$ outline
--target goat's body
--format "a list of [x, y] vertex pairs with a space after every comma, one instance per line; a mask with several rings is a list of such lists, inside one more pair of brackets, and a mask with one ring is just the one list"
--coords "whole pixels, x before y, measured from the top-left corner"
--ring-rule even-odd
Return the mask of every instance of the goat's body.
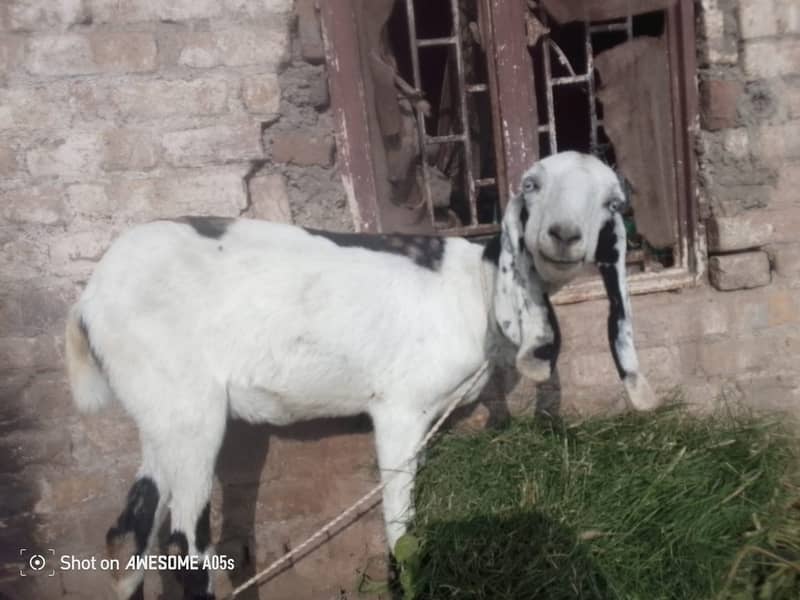
[[[115, 396], [137, 423], [142, 443], [143, 463], [118, 525], [109, 532], [109, 553], [125, 561], [124, 553], [146, 553], [158, 524], [169, 507], [177, 550], [203, 554], [209, 549], [197, 534], [208, 520], [207, 504], [215, 461], [229, 416], [281, 425], [313, 418], [369, 413], [375, 426], [377, 450], [384, 480], [392, 478], [383, 495], [388, 542], [393, 546], [409, 519], [411, 482], [417, 464], [411, 455], [432, 421], [457, 394], [467, 403], [475, 399], [488, 378], [489, 312], [495, 267], [482, 259], [482, 247], [457, 238], [444, 241], [434, 269], [404, 254], [336, 244], [323, 235], [296, 227], [251, 220], [227, 222], [220, 236], [180, 222], [160, 221], [137, 227], [122, 235], [104, 256], [71, 314], [67, 329], [70, 378], [78, 405], [92, 410]], [[149, 537], [132, 541], [135, 507], [145, 506], [154, 523], [144, 525]], [[127, 573], [117, 585], [121, 598], [128, 598], [141, 583], [141, 573]], [[209, 581], [187, 582], [198, 598], [209, 589]]]
[[[634, 406], [646, 410], [656, 402], [636, 359], [625, 278], [625, 229], [618, 207], [621, 191], [615, 174], [595, 158], [566, 152], [540, 161], [523, 179], [523, 194], [508, 202], [501, 233], [487, 248], [463, 240], [405, 236], [369, 236], [314, 231], [260, 221], [190, 217], [138, 226], [120, 237], [104, 256], [67, 321], [66, 344], [71, 387], [78, 407], [91, 411], [115, 397], [139, 425], [143, 461], [120, 518], [107, 534], [108, 551], [124, 565], [129, 554], [146, 554], [168, 509], [172, 519], [171, 552], [203, 556], [210, 552], [209, 500], [215, 463], [229, 416], [281, 425], [318, 417], [370, 414], [374, 427], [379, 467], [384, 484], [383, 509], [389, 546], [393, 548], [412, 514], [411, 494], [418, 448], [433, 420], [457, 397], [466, 403], [476, 399], [494, 364], [510, 358], [521, 372], [536, 381], [547, 381], [558, 356], [560, 340], [556, 315], [547, 295], [574, 277], [584, 263], [597, 263], [610, 297], [609, 337], [615, 362]], [[187, 598], [214, 598], [208, 571], [182, 573]], [[121, 598], [129, 599], [142, 584], [142, 572], [123, 572], [116, 585]]]
[[[402, 399], [403, 409], [438, 411], [451, 392], [484, 364], [488, 311], [480, 268], [482, 247], [458, 239], [448, 240], [439, 272], [423, 268], [401, 255], [391, 255], [357, 247], [339, 247], [327, 239], [296, 227], [243, 219], [232, 223], [220, 239], [201, 236], [184, 223], [157, 222], [134, 228], [119, 239], [98, 266], [79, 303], [79, 311], [96, 352], [122, 405], [146, 429], [153, 413], [191, 413], [199, 398], [213, 394], [229, 414], [251, 421], [281, 425], [315, 417], [338, 416], [392, 409], [391, 402]], [[164, 383], [172, 383], [178, 395], [164, 395]], [[406, 340], [388, 348], [386, 340]], [[448, 341], [430, 345], [431, 338]], [[365, 303], [373, 309], [364, 315]]]

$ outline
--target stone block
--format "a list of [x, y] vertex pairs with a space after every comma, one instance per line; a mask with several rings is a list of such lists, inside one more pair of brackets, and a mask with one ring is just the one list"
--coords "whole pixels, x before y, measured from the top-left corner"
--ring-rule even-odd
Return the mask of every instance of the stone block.
[[67, 202], [70, 209], [73, 213], [96, 217], [113, 215], [118, 210], [119, 206], [107, 196], [105, 186], [98, 184], [75, 184], [67, 187]]
[[746, 42], [743, 49], [743, 65], [745, 73], [752, 78], [767, 78], [792, 75], [798, 72], [800, 61], [800, 39], [789, 37], [781, 39], [768, 39]]
[[130, 170], [146, 170], [155, 166], [158, 160], [160, 148], [159, 144], [153, 139], [153, 134], [147, 131], [120, 128], [104, 131], [103, 136], [103, 145], [102, 168], [107, 171]]
[[67, 99], [66, 90], [63, 85], [55, 84], [46, 86], [28, 86], [22, 85], [12, 88], [0, 88], [0, 130], [23, 129], [46, 129], [63, 128], [69, 126], [72, 120], [72, 114]]
[[228, 85], [225, 80], [216, 78], [198, 78], [190, 80], [150, 80], [131, 82], [127, 85], [113, 89], [111, 93], [111, 101], [124, 117], [138, 119], [161, 118], [179, 115], [184, 116], [206, 116], [217, 115], [227, 111]]
[[0, 241], [0, 272], [3, 276], [4, 282], [23, 281], [29, 280], [40, 276], [42, 271], [49, 262], [48, 247], [41, 241], [18, 236], [13, 239]]
[[722, 142], [725, 152], [735, 159], [747, 159], [750, 153], [750, 136], [748, 130], [744, 128], [739, 128], [735, 129], [728, 129], [722, 132]]
[[335, 150], [335, 143], [333, 138], [329, 136], [321, 136], [317, 131], [283, 131], [275, 134], [272, 143], [272, 156], [275, 161], [304, 166], [316, 165], [328, 167], [333, 165]]
[[149, 33], [129, 32], [95, 33], [85, 35], [75, 33], [35, 36], [29, 40], [27, 48], [26, 68], [31, 73], [37, 75], [68, 76], [99, 73], [119, 73], [153, 71], [156, 66], [157, 49], [153, 35]]
[[771, 247], [771, 253], [776, 275], [782, 278], [788, 279], [800, 283], [800, 245], [796, 244], [789, 244]]
[[27, 170], [35, 177], [46, 176], [55, 176], [63, 179], [84, 178], [88, 175], [99, 173], [102, 156], [102, 142], [98, 134], [81, 132], [68, 132], [62, 137], [54, 136], [28, 151], [26, 155]]
[[204, 169], [172, 177], [159, 179], [155, 183], [156, 196], [153, 216], [179, 216], [188, 214], [228, 216], [237, 216], [247, 207], [247, 198], [243, 179], [244, 170], [225, 170], [217, 172], [209, 172]]
[[778, 34], [776, 13], [775, 0], [740, 0], [738, 13], [739, 31], [743, 39], [748, 40], [754, 38], [773, 36]]
[[790, 119], [800, 119], [800, 81], [794, 81], [792, 82], [788, 82], [785, 91], [784, 101], [787, 107], [788, 115]]
[[106, 73], [146, 72], [155, 70], [157, 66], [157, 48], [154, 36], [150, 33], [128, 32], [114, 32], [112, 33], [93, 33], [90, 38], [93, 60], [101, 72]]
[[56, 273], [68, 273], [85, 275], [91, 272], [95, 264], [103, 255], [111, 243], [112, 233], [108, 228], [99, 228], [88, 231], [72, 232], [53, 237], [50, 243], [50, 262], [47, 266]]
[[755, 251], [734, 254], [714, 256], [709, 259], [709, 274], [712, 285], [719, 290], [725, 291], [752, 288], [768, 285], [771, 279], [769, 259], [765, 251]]
[[[771, 162], [777, 167], [782, 165], [787, 161], [793, 161], [800, 160], [800, 120], [793, 120], [782, 124], [763, 127], [758, 130], [754, 152], [763, 160]], [[797, 57], [800, 61], [800, 53]]]
[[800, 325], [800, 299], [795, 290], [771, 290], [767, 296], [768, 323], [770, 327], [789, 325], [793, 324]]
[[66, 30], [68, 27], [85, 23], [90, 15], [86, 0], [63, 0], [56, 2], [49, 0], [16, 0], [8, 4], [8, 16], [9, 28], [14, 31], [32, 31], [46, 29]]
[[774, 228], [771, 223], [755, 220], [748, 217], [747, 212], [735, 217], [712, 217], [706, 223], [708, 250], [712, 252], [727, 252], [760, 247], [769, 242], [774, 232]]
[[286, 17], [291, 10], [293, 4], [292, 0], [222, 0], [221, 4], [224, 8], [232, 17], [260, 21], [267, 20], [274, 22]]
[[288, 29], [284, 27], [238, 27], [230, 29], [191, 33], [182, 37], [183, 45], [178, 58], [179, 64], [196, 68], [208, 68], [219, 65], [232, 66], [258, 65], [265, 68], [275, 68], [287, 60], [288, 52]]
[[165, 134], [162, 139], [166, 161], [173, 166], [180, 167], [239, 161], [247, 161], [263, 158], [263, 148], [261, 140], [261, 128], [259, 123], [251, 121], [220, 125], [196, 129], [170, 132]]
[[738, 60], [737, 38], [726, 24], [730, 20], [726, 18], [725, 11], [721, 10], [717, 3], [703, 7], [701, 24], [704, 41], [701, 48], [701, 59], [703, 64], [724, 65], [735, 65]]
[[68, 213], [63, 192], [60, 188], [47, 186], [31, 186], [23, 188], [0, 193], [0, 217], [3, 222], [10, 224], [34, 224], [51, 225], [64, 224], [68, 218]]
[[312, 64], [322, 64], [325, 60], [325, 50], [321, 30], [319, 16], [316, 7], [316, 0], [297, 0], [295, 3], [295, 11], [298, 20], [297, 25], [297, 30], [300, 43], [301, 54], [304, 60]]
[[0, 82], [4, 75], [14, 71], [23, 58], [24, 39], [22, 35], [17, 35], [5, 34], [0, 37]]
[[85, 200], [87, 207], [95, 205], [118, 216], [139, 221], [145, 221], [160, 218], [175, 218], [187, 215], [210, 215], [236, 217], [247, 207], [247, 196], [243, 179], [247, 169], [241, 167], [234, 169], [205, 169], [187, 170], [160, 178], [134, 179], [123, 177], [114, 178], [106, 187], [104, 195], [89, 189], [90, 194]]
[[243, 79], [241, 89], [242, 98], [248, 111], [255, 114], [264, 115], [277, 115], [280, 106], [281, 92], [278, 76], [271, 74], [250, 75]]
[[77, 295], [76, 290], [71, 286], [66, 286], [47, 281], [43, 287], [35, 286], [27, 286], [19, 292], [25, 335], [62, 335], [64, 328], [64, 322], [70, 306], [75, 300]]
[[742, 38], [746, 40], [760, 37], [783, 36], [800, 33], [800, 8], [794, 0], [740, 0], [739, 13], [739, 26]]
[[28, 368], [47, 369], [63, 368], [63, 364], [59, 350], [60, 340], [53, 336], [37, 336], [35, 337], [8, 337], [0, 338], [0, 371]]
[[742, 83], [736, 80], [711, 79], [700, 82], [700, 90], [702, 109], [701, 114], [704, 127], [710, 130], [728, 129], [736, 126], [737, 105], [744, 88]]
[[146, 2], [120, 2], [116, 0], [87, 0], [90, 5], [93, 21], [97, 23], [128, 23], [146, 21], [184, 21], [196, 19], [212, 19], [221, 16], [223, 8], [219, 0], [150, 0]]
[[10, 146], [5, 144], [0, 143], [0, 176], [4, 176], [7, 177], [13, 175], [19, 168], [16, 151]]
[[250, 200], [250, 209], [247, 214], [253, 218], [285, 223], [291, 223], [292, 219], [285, 177], [280, 174], [265, 174], [255, 176], [248, 181]]

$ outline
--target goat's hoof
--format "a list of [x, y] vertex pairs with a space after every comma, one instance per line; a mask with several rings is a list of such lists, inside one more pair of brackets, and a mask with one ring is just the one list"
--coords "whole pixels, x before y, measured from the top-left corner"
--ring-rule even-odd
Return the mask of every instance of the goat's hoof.
[[624, 384], [631, 404], [634, 409], [638, 411], [650, 411], [659, 407], [662, 403], [660, 399], [656, 396], [644, 375], [640, 374], [629, 374], [624, 379]]
[[551, 364], [549, 360], [543, 360], [530, 356], [522, 358], [518, 358], [516, 362], [516, 366], [521, 375], [537, 383], [543, 383], [549, 380], [552, 372], [551, 368]]

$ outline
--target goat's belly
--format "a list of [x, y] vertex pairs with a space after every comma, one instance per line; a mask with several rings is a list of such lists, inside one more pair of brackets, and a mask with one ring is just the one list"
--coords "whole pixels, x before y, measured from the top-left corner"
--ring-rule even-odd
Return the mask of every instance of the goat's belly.
[[234, 416], [253, 423], [270, 423], [276, 425], [286, 425], [315, 418], [357, 415], [367, 409], [368, 398], [334, 396], [326, 394], [312, 393], [300, 396], [286, 394], [259, 387], [247, 387], [228, 385], [228, 392], [230, 412]]

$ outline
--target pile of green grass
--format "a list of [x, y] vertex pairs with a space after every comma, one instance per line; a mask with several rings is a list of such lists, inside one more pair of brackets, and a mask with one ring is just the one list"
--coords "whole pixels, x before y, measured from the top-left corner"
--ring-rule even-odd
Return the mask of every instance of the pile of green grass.
[[677, 406], [649, 415], [631, 414], [573, 424], [543, 419], [516, 419], [504, 429], [475, 434], [448, 434], [435, 443], [417, 480], [417, 515], [412, 537], [402, 538], [398, 553], [405, 596], [419, 600], [478, 599], [669, 599], [752, 598], [799, 599], [800, 591], [800, 509], [790, 501], [800, 493], [790, 485], [797, 464], [794, 438], [775, 424], [752, 416], [725, 414], [701, 418], [691, 416]]

